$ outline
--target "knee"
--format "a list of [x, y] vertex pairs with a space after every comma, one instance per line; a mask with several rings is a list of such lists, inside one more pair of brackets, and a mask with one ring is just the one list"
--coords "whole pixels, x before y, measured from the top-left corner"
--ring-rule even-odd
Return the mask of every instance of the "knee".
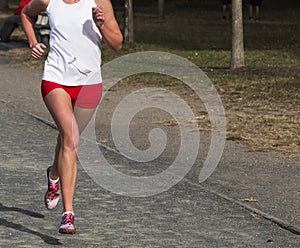
[[65, 152], [72, 153], [76, 153], [78, 149], [80, 144], [80, 139], [78, 131], [77, 133], [67, 134], [60, 135], [60, 146], [63, 150]]

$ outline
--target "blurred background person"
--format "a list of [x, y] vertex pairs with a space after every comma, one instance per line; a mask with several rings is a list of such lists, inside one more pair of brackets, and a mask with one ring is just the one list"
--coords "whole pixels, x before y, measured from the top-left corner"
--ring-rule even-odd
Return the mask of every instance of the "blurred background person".
[[231, 18], [231, 0], [222, 0], [222, 9], [223, 13], [222, 11], [223, 14], [222, 19], [226, 20], [225, 19], [227, 18], [227, 14], [228, 14], [228, 18]]
[[4, 22], [2, 28], [1, 26], [0, 34], [0, 38], [1, 42], [9, 42], [9, 39], [15, 28], [19, 27], [20, 24], [21, 26], [21, 19], [20, 14], [22, 10], [31, 0], [21, 0], [17, 9], [15, 10], [13, 15], [7, 17]]
[[[259, 21], [260, 19], [260, 10], [261, 2], [263, 1], [259, 0], [249, 0], [249, 19], [251, 20], [255, 19], [253, 20]], [[253, 17], [253, 10], [255, 7], [255, 17]]]

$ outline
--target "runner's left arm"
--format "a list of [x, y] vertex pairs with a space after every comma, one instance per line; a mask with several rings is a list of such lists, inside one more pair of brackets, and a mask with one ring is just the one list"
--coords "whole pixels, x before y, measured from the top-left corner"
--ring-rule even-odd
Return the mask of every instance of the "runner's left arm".
[[118, 51], [122, 48], [122, 45], [123, 37], [116, 19], [114, 13], [113, 7], [110, 1], [111, 0], [95, 0], [97, 7], [93, 8], [93, 19], [96, 25], [101, 33], [103, 37], [106, 42], [113, 50]]

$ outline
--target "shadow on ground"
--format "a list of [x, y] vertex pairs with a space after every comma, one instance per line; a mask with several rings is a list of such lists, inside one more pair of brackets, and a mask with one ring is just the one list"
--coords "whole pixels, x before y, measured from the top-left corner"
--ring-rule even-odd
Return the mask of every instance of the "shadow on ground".
[[[14, 229], [23, 232], [35, 235], [41, 238], [45, 243], [53, 245], [61, 245], [61, 244], [58, 239], [52, 237], [33, 230], [26, 227], [26, 226], [9, 221], [3, 218], [0, 218], [0, 226], [4, 226], [5, 227]], [[44, 215], [43, 215], [39, 213], [24, 209], [17, 207], [10, 207], [4, 206], [1, 202], [0, 204], [0, 212], [12, 211], [20, 213], [36, 218], [44, 218]], [[26, 224], [30, 225], [30, 222]], [[0, 215], [3, 217], [3, 214]]]

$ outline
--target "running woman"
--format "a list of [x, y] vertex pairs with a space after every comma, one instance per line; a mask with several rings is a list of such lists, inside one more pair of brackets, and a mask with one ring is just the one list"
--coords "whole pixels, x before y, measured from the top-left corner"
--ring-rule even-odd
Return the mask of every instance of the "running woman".
[[75, 234], [73, 201], [77, 174], [76, 156], [80, 140], [80, 135], [90, 120], [101, 98], [102, 93], [101, 60], [101, 43], [102, 39], [113, 49], [117, 51], [121, 49], [123, 37], [116, 20], [110, 0], [32, 0], [23, 10], [21, 14], [23, 27], [28, 40], [32, 56], [38, 60], [45, 52], [45, 44], [38, 42], [35, 35], [33, 26], [34, 22], [34, 17], [44, 10], [48, 14], [51, 31], [50, 36], [50, 49], [44, 67], [41, 86], [42, 95], [46, 106], [53, 118], [59, 130], [53, 164], [47, 169], [48, 187], [45, 197], [45, 206], [50, 210], [57, 206], [61, 192], [63, 207], [63, 211], [59, 233], [70, 234]]

